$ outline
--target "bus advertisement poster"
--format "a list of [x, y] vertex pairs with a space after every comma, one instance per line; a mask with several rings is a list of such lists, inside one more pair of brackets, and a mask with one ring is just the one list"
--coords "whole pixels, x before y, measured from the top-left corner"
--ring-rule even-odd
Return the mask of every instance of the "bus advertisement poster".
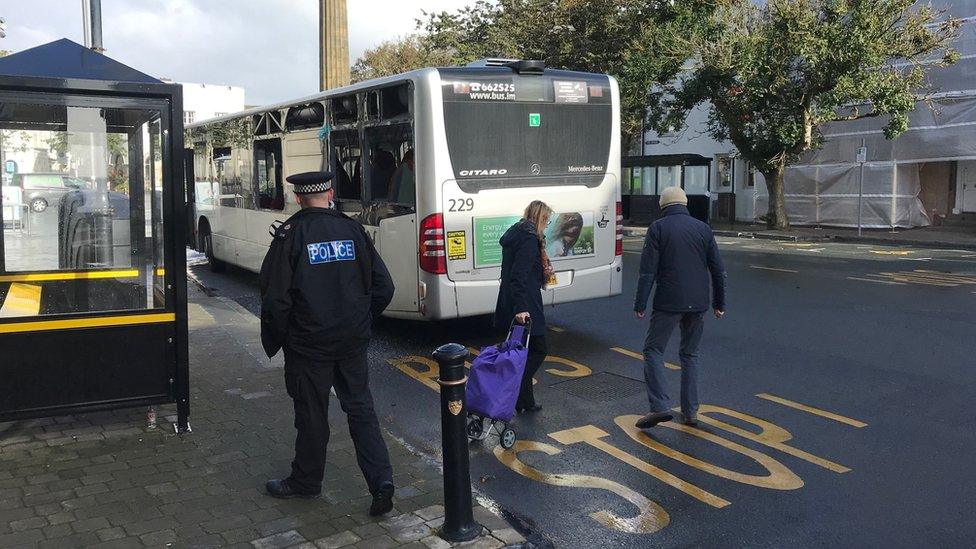
[[[545, 246], [549, 257], [553, 260], [594, 255], [595, 251], [594, 240], [594, 212], [565, 212], [553, 214], [549, 225], [545, 232]], [[475, 267], [480, 268], [500, 265], [502, 260], [502, 251], [499, 240], [509, 228], [521, 218], [517, 216], [474, 218], [474, 241]]]
[[592, 255], [595, 253], [594, 238], [594, 217], [593, 212], [568, 212], [554, 214], [545, 232], [546, 244], [546, 250], [551, 260]]
[[479, 268], [500, 265], [502, 261], [502, 250], [499, 240], [512, 225], [520, 220], [522, 216], [509, 216], [474, 218], [474, 233], [475, 267]]

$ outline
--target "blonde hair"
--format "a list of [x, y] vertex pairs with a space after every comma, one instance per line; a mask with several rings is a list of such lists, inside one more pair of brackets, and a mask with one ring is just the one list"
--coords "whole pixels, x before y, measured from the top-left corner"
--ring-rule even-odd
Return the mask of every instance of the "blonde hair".
[[523, 217], [533, 223], [537, 231], [537, 235], [542, 239], [549, 219], [553, 211], [550, 206], [543, 202], [538, 200], [534, 200], [525, 209]]

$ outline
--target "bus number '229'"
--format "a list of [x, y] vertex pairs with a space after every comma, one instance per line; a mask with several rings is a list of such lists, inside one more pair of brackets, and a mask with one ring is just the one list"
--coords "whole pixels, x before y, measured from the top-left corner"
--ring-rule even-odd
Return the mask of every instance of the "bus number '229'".
[[470, 198], [464, 199], [449, 199], [449, 206], [448, 211], [452, 212], [456, 212], [473, 211], [474, 207], [474, 200]]

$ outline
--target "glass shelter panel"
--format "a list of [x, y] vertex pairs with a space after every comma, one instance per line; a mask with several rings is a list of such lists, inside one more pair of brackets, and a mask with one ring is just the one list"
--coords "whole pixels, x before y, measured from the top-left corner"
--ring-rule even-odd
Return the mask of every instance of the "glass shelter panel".
[[654, 166], [640, 168], [643, 173], [643, 178], [641, 186], [641, 194], [648, 195], [655, 195], [657, 192], [657, 173]]
[[0, 97], [0, 165], [16, 166], [11, 173], [4, 174], [2, 190], [2, 238], [0, 248], [0, 318], [151, 309], [165, 306], [163, 236], [163, 176], [161, 119], [159, 110], [94, 106], [90, 101], [73, 103]]
[[681, 185], [681, 171], [682, 167], [679, 165], [671, 165], [667, 166], [659, 166], [657, 169], [658, 175], [658, 193], [661, 193], [666, 187], [679, 186]]
[[687, 195], [705, 195], [708, 191], [708, 166], [684, 166], [684, 189]]

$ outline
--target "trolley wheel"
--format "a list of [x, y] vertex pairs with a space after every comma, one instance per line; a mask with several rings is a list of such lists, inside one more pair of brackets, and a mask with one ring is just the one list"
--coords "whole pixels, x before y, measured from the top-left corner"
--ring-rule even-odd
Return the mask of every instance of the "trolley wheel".
[[516, 434], [514, 430], [507, 427], [502, 433], [500, 438], [500, 442], [501, 446], [505, 449], [510, 449], [514, 446], [516, 439]]
[[467, 434], [470, 440], [475, 440], [480, 438], [483, 430], [483, 420], [475, 416], [469, 417], [467, 428]]

